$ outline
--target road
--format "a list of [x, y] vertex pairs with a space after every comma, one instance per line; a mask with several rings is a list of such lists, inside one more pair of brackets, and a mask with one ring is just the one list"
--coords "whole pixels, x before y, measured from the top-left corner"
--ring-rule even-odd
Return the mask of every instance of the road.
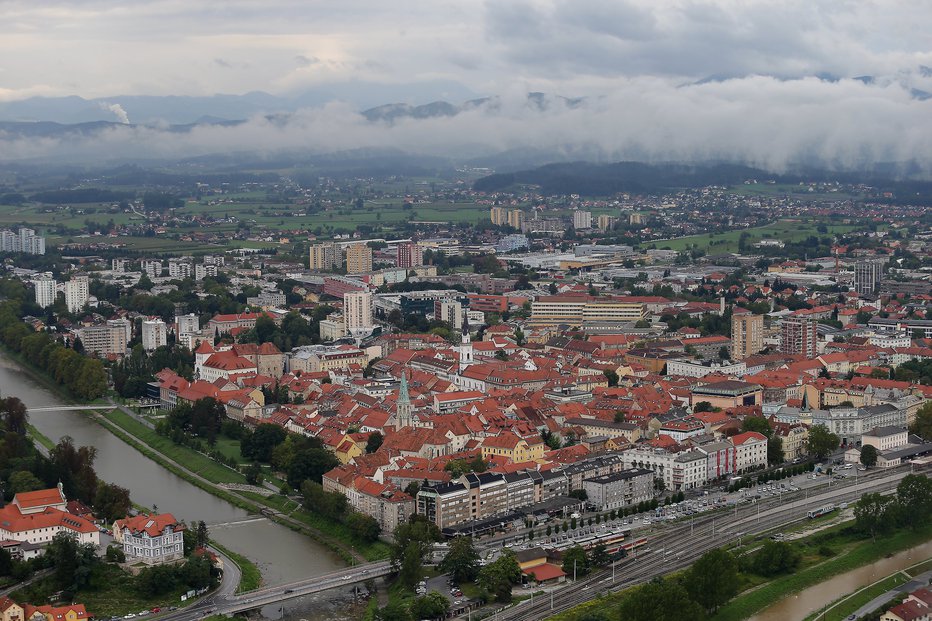
[[225, 572], [223, 584], [219, 589], [199, 602], [188, 607], [159, 617], [159, 621], [193, 621], [207, 616], [219, 614], [234, 614], [270, 605], [340, 587], [348, 587], [360, 582], [385, 576], [392, 572], [388, 561], [381, 561], [357, 566], [291, 583], [262, 588], [239, 594], [234, 593], [240, 579], [227, 581]]
[[522, 621], [542, 619], [592, 599], [594, 595], [623, 589], [646, 582], [655, 577], [685, 568], [707, 551], [752, 536], [782, 528], [797, 522], [806, 521], [806, 511], [832, 503], [854, 502], [867, 492], [885, 492], [894, 489], [900, 479], [909, 474], [911, 470], [898, 468], [896, 472], [883, 472], [860, 478], [857, 485], [836, 485], [809, 496], [791, 501], [764, 502], [735, 509], [667, 527], [649, 540], [649, 549], [615, 563], [613, 581], [611, 569], [598, 571], [586, 578], [554, 590], [551, 596], [539, 597], [500, 611], [495, 618]]

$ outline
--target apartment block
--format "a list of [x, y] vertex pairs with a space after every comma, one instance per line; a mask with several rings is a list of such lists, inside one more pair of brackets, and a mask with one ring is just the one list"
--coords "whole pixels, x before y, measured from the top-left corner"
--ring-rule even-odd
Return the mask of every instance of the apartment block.
[[372, 248], [363, 242], [346, 247], [346, 270], [348, 274], [357, 274], [366, 273], [372, 271]]
[[732, 340], [731, 355], [734, 360], [742, 360], [747, 357], [759, 353], [763, 348], [764, 319], [762, 315], [745, 314], [747, 315], [733, 315], [732, 320]]

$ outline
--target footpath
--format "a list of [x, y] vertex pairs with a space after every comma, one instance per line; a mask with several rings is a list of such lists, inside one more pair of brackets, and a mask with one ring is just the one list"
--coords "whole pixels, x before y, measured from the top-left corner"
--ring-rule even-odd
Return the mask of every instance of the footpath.
[[888, 602], [900, 593], [904, 592], [908, 593], [923, 587], [928, 586], [932, 577], [932, 570], [921, 573], [916, 576], [910, 581], [896, 588], [890, 590], [875, 598], [857, 610], [853, 613], [855, 618], [860, 618], [866, 616], [879, 608]]

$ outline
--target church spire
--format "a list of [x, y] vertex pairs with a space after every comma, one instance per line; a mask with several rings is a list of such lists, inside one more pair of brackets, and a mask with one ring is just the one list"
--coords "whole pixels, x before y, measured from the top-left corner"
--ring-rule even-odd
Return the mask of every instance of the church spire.
[[398, 397], [396, 404], [395, 427], [396, 431], [409, 426], [413, 426], [412, 415], [412, 407], [408, 387], [406, 371], [402, 369], [401, 380]]
[[463, 316], [461, 342], [459, 349], [459, 372], [462, 373], [465, 368], [474, 363], [473, 354], [473, 348], [469, 328], [468, 317], [464, 311]]

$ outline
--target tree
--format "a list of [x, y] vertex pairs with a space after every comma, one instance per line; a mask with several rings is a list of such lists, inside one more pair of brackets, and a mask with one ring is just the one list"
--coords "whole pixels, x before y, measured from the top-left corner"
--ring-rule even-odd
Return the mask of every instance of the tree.
[[263, 423], [258, 425], [253, 433], [247, 435], [241, 440], [240, 451], [244, 458], [267, 463], [271, 460], [274, 449], [286, 441], [287, 431], [279, 425]]
[[0, 416], [7, 431], [23, 435], [26, 433], [28, 418], [28, 414], [27, 409], [20, 399], [13, 397], [8, 397], [0, 400]]
[[376, 452], [381, 446], [384, 440], [382, 434], [378, 432], [373, 432], [368, 436], [365, 451], [368, 455], [369, 454]]
[[887, 530], [893, 526], [889, 516], [892, 498], [876, 493], [866, 493], [854, 504], [855, 528], [874, 539], [879, 534]]
[[497, 560], [487, 565], [480, 570], [476, 581], [479, 586], [494, 596], [497, 601], [506, 603], [511, 601], [512, 593], [512, 585], [520, 583], [522, 572], [514, 553], [506, 549]]
[[773, 464], [781, 464], [786, 461], [783, 446], [783, 440], [779, 437], [772, 437], [768, 439], [767, 450], [767, 455], [768, 463]]
[[200, 520], [197, 524], [195, 531], [195, 544], [196, 548], [205, 548], [209, 539], [209, 532], [205, 522]]
[[460, 536], [452, 540], [448, 552], [440, 564], [440, 570], [449, 573], [455, 582], [469, 582], [475, 579], [479, 571], [479, 555], [470, 537]]
[[406, 494], [416, 499], [418, 493], [421, 488], [420, 484], [413, 481], [407, 485], [404, 490]]
[[926, 525], [928, 520], [932, 515], [932, 480], [924, 476], [911, 474], [904, 477], [897, 486], [897, 499], [902, 508], [904, 519], [907, 525], [916, 528]]
[[770, 438], [773, 432], [770, 422], [762, 416], [746, 416], [742, 422], [742, 432], [758, 432]]
[[786, 542], [779, 542], [767, 539], [751, 558], [751, 569], [758, 575], [769, 577], [793, 571], [799, 564], [801, 556], [792, 545]]
[[9, 484], [10, 490], [14, 495], [19, 493], [39, 490], [44, 488], [45, 484], [29, 471], [20, 470], [11, 474], [9, 478]]
[[339, 460], [328, 450], [320, 448], [310, 448], [298, 452], [290, 459], [287, 470], [287, 482], [293, 489], [300, 489], [303, 482], [309, 479], [320, 483], [324, 474], [340, 464]]
[[600, 543], [594, 546], [589, 553], [589, 563], [590, 567], [603, 567], [607, 565], [611, 562], [611, 558], [606, 549], [605, 545]]
[[696, 403], [692, 410], [696, 413], [706, 412], [710, 412], [714, 409], [710, 402], [704, 401]]
[[[434, 542], [439, 541], [441, 537], [440, 531], [436, 524], [422, 516], [415, 514], [406, 522], [397, 526], [393, 535], [394, 540], [390, 549], [390, 559], [393, 567], [399, 569], [410, 552], [417, 552], [418, 567], [421, 565], [432, 548]], [[416, 544], [415, 548], [410, 547], [411, 543]], [[421, 579], [418, 578], [415, 583]]]
[[385, 607], [379, 609], [375, 614], [375, 621], [412, 621], [412, 616], [408, 609], [401, 603], [397, 601], [390, 601]]
[[450, 606], [450, 602], [443, 594], [436, 592], [430, 592], [423, 596], [416, 598], [411, 606], [411, 610], [412, 616], [416, 619], [432, 619], [445, 618]]
[[618, 618], [627, 621], [700, 621], [706, 618], [705, 612], [700, 605], [690, 599], [690, 595], [678, 581], [671, 579], [657, 578], [631, 591], [628, 597], [623, 599], [619, 609]]
[[398, 579], [401, 585], [409, 590], [413, 590], [417, 583], [420, 581], [423, 570], [423, 549], [420, 543], [416, 541], [409, 541], [405, 547], [402, 556]]
[[724, 361], [725, 360], [730, 360], [730, 354], [729, 350], [726, 346], [722, 346], [719, 350], [718, 355], [719, 359]]
[[109, 523], [127, 516], [131, 507], [130, 494], [129, 490], [118, 485], [101, 481], [98, 485], [94, 503], [94, 508], [97, 515]]
[[917, 412], [914, 422], [910, 429], [910, 431], [927, 441], [932, 441], [932, 400], [924, 404]]
[[864, 465], [867, 468], [871, 468], [875, 466], [877, 462], [878, 452], [876, 448], [872, 445], [865, 445], [861, 447], [860, 456], [860, 463]]
[[823, 425], [813, 425], [810, 429], [807, 446], [809, 453], [822, 460], [837, 449], [840, 444], [840, 440], [838, 436], [830, 431]]
[[619, 380], [619, 374], [614, 370], [611, 369], [603, 371], [603, 372], [608, 382], [609, 387], [613, 387], [618, 386]]
[[714, 549], [702, 555], [690, 568], [686, 573], [686, 587], [693, 600], [702, 606], [708, 612], [714, 612], [734, 596], [738, 589], [737, 563], [730, 553], [722, 549]]
[[576, 545], [565, 551], [563, 555], [563, 559], [562, 570], [569, 576], [583, 576], [587, 574], [589, 570], [589, 560], [584, 549], [580, 546]]
[[355, 537], [365, 542], [373, 542], [377, 540], [380, 534], [381, 530], [377, 520], [370, 516], [356, 511], [351, 511], [346, 519], [346, 525]]

